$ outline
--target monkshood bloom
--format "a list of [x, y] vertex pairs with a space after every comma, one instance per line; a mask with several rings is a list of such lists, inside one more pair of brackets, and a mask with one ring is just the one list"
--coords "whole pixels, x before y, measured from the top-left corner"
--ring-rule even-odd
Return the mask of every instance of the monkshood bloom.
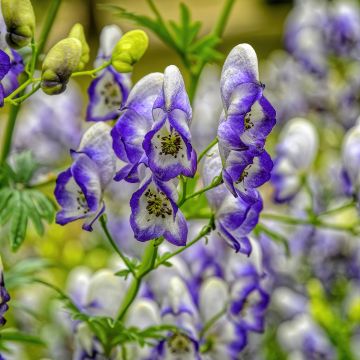
[[162, 89], [153, 106], [153, 116], [154, 122], [151, 130], [145, 135], [143, 146], [148, 159], [148, 165], [154, 174], [163, 181], [167, 181], [181, 175], [192, 177], [196, 171], [197, 161], [196, 154], [191, 144], [190, 126], [192, 111], [182, 76], [179, 70], [176, 66], [171, 65], [166, 68], [164, 72], [164, 80]]
[[[2, 80], [9, 71], [11, 67], [10, 58], [3, 50], [0, 50], [0, 81]], [[1, 108], [4, 104], [4, 99], [5, 95], [4, 88], [2, 83], [0, 83], [0, 106]]]
[[132, 196], [130, 203], [132, 212], [130, 218], [130, 222], [136, 239], [140, 241], [147, 241], [162, 236], [167, 240], [175, 245], [181, 246], [186, 244], [187, 234], [188, 230], [186, 220], [176, 204], [178, 195], [177, 190], [177, 183], [176, 179], [166, 182], [159, 180], [147, 167], [144, 171], [143, 181], [140, 184], [139, 188]]
[[[131, 85], [130, 75], [119, 73], [110, 65], [100, 73], [98, 77], [92, 81], [88, 90], [89, 98], [90, 102], [87, 108], [87, 113], [86, 117], [87, 121], [103, 121], [116, 119], [120, 113], [120, 109], [126, 101], [127, 97], [128, 97]], [[94, 64], [95, 67], [99, 67], [106, 61], [110, 60], [113, 49], [121, 37], [122, 33], [119, 27], [115, 25], [108, 25], [103, 28], [100, 37], [100, 46], [97, 57]]]
[[7, 303], [10, 299], [10, 297], [5, 287], [3, 272], [3, 267], [1, 257], [0, 258], [0, 327], [4, 325], [6, 323], [6, 319], [4, 318], [4, 314], [5, 314], [9, 307]]
[[[258, 192], [253, 189], [253, 197], [251, 202], [247, 202], [241, 197], [233, 197], [224, 184], [220, 186], [207, 192], [206, 195], [211, 206], [215, 213], [215, 220], [216, 230], [219, 236], [238, 252], [246, 253], [248, 256], [251, 252], [251, 246], [248, 235], [254, 228], [257, 224], [262, 207], [262, 201]], [[203, 177], [205, 186], [208, 186], [213, 181], [214, 177], [219, 175], [221, 170], [221, 159], [216, 146], [210, 152], [204, 163]], [[242, 154], [247, 152], [238, 152]]]
[[161, 90], [164, 78], [163, 74], [159, 73], [152, 73], [139, 80], [132, 89], [126, 102], [123, 108], [123, 112], [111, 132], [113, 140], [113, 148], [117, 156], [124, 164], [117, 173], [115, 179], [117, 181], [124, 179], [129, 182], [138, 182], [139, 180], [137, 168], [141, 162], [147, 163], [146, 156], [142, 145], [146, 134], [151, 130], [153, 123], [153, 117], [152, 113], [153, 105]]
[[359, 191], [360, 189], [360, 146], [360, 126], [359, 124], [349, 130], [346, 135], [343, 142], [342, 151], [343, 173], [345, 192], [350, 196], [355, 196], [358, 200], [360, 197]]
[[301, 118], [294, 118], [288, 122], [282, 130], [277, 148], [277, 154], [272, 175], [272, 182], [275, 188], [274, 199], [278, 202], [284, 202], [292, 200], [303, 186], [304, 178], [312, 165], [317, 154], [318, 148], [318, 137], [316, 129], [308, 120]]
[[270, 133], [276, 122], [276, 114], [274, 109], [263, 94], [264, 86], [259, 80], [258, 63], [256, 54], [253, 48], [247, 44], [240, 44], [233, 48], [225, 61], [222, 71], [220, 84], [224, 108], [224, 113], [221, 117], [218, 131], [219, 143], [221, 146], [230, 150], [251, 150], [255, 152], [261, 152], [268, 134]]
[[62, 209], [57, 213], [56, 222], [61, 225], [65, 225], [69, 222], [79, 219], [89, 219], [83, 226], [83, 230], [92, 231], [92, 225], [97, 218], [104, 212], [105, 205], [102, 199], [104, 190], [111, 181], [115, 172], [115, 156], [112, 150], [112, 140], [110, 134], [111, 128], [103, 122], [99, 122], [87, 130], [84, 135], [77, 151], [72, 150], [71, 153], [73, 159], [73, 163], [70, 168], [60, 174], [57, 179], [55, 190], [55, 196]]

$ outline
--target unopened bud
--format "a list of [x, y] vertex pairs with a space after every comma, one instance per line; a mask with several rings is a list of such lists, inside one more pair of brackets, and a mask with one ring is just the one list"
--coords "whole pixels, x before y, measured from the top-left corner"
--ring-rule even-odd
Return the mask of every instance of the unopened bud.
[[90, 57], [90, 49], [86, 39], [83, 26], [81, 24], [77, 23], [71, 29], [68, 37], [70, 38], [74, 38], [78, 39], [81, 43], [82, 47], [82, 51], [79, 64], [76, 70], [82, 70], [88, 62]]
[[35, 26], [35, 17], [32, 5], [30, 0], [1, 0], [1, 8], [3, 16], [7, 29], [6, 40], [9, 46], [13, 48], [18, 49], [26, 46], [30, 43], [32, 38], [33, 38]]
[[131, 72], [133, 69], [133, 65], [142, 57], [146, 50], [148, 46], [148, 37], [144, 31], [140, 30], [134, 30], [128, 32], [124, 34], [120, 40], [116, 44], [112, 53], [112, 65], [118, 72], [122, 73]]
[[72, 37], [73, 38], [67, 38], [60, 41], [51, 48], [46, 56], [42, 66], [41, 87], [46, 94], [51, 95], [62, 93], [66, 88], [66, 86], [72, 73], [78, 68], [82, 51], [81, 43], [79, 40]]

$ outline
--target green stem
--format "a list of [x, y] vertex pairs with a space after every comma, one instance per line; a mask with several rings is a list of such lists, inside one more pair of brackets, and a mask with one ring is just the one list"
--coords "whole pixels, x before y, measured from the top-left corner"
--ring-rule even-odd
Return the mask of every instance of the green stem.
[[199, 335], [199, 339], [202, 339], [205, 334], [220, 318], [226, 314], [227, 310], [227, 305], [225, 308], [218, 313], [216, 314], [208, 321], [200, 332]]
[[31, 96], [40, 89], [40, 84], [37, 84], [33, 89], [24, 95], [14, 100], [13, 100], [18, 106], [28, 98]]
[[351, 208], [355, 206], [356, 204], [356, 202], [352, 200], [352, 201], [349, 202], [345, 204], [341, 205], [338, 207], [331, 209], [325, 211], [319, 214], [319, 216], [324, 216], [332, 214], [339, 212], [340, 212], [349, 208]]
[[120, 257], [123, 261], [126, 266], [127, 266], [128, 270], [132, 273], [135, 278], [136, 274], [134, 269], [131, 263], [128, 259], [121, 251], [116, 244], [111, 235], [107, 227], [106, 221], [104, 216], [102, 215], [100, 218], [100, 223], [103, 230], [108, 240], [112, 247], [115, 251]]
[[162, 265], [175, 256], [183, 252], [192, 246], [204, 237], [208, 235], [215, 228], [214, 221], [214, 215], [212, 215], [209, 220], [209, 223], [205, 226], [204, 227], [196, 237], [185, 246], [181, 247], [167, 256], [163, 257], [161, 260], [156, 263], [154, 268], [156, 268]]
[[117, 317], [117, 321], [121, 321], [123, 319], [131, 305], [135, 299], [137, 295], [143, 278], [150, 272], [154, 269], [155, 262], [157, 254], [158, 245], [157, 244], [157, 239], [150, 241], [144, 252], [140, 267], [136, 275], [133, 279], [128, 290], [119, 310]]
[[291, 225], [311, 225], [316, 227], [325, 228], [336, 230], [349, 232], [355, 235], [357, 234], [357, 230], [352, 227], [341, 225], [325, 223], [317, 218], [309, 219], [299, 219], [284, 215], [268, 213], [262, 213], [261, 216], [264, 219], [268, 219], [284, 223]]
[[94, 77], [93, 76], [97, 73], [102, 70], [111, 65], [111, 60], [104, 62], [102, 65], [97, 68], [91, 70], [85, 71], [75, 72], [70, 76], [75, 77], [82, 76], [86, 75]]
[[222, 184], [223, 182], [222, 176], [220, 175], [216, 177], [215, 177], [211, 184], [203, 188], [198, 191], [193, 193], [178, 203], [178, 207], [181, 207], [184, 203], [192, 198], [196, 197]]
[[207, 154], [209, 150], [211, 150], [214, 145], [218, 143], [218, 138], [216, 137], [215, 139], [211, 141], [209, 145], [201, 152], [198, 158], [197, 162], [200, 163], [200, 162], [205, 155]]

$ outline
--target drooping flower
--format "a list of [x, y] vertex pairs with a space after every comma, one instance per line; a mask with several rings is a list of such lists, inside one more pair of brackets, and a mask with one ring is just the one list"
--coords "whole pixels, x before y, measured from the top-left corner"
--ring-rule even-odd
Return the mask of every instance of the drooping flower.
[[0, 258], [0, 327], [4, 325], [6, 323], [6, 319], [4, 318], [4, 314], [5, 314], [9, 307], [7, 303], [9, 302], [10, 298], [9, 294], [5, 286], [3, 272], [3, 267], [1, 257]]
[[224, 113], [221, 117], [218, 131], [219, 145], [230, 150], [251, 150], [258, 152], [262, 150], [267, 136], [271, 131], [276, 122], [274, 109], [269, 102], [263, 95], [264, 86], [259, 80], [258, 63], [256, 54], [253, 48], [247, 44], [240, 44], [233, 48], [229, 54], [223, 66], [220, 85], [224, 108]]
[[[248, 255], [251, 253], [251, 246], [248, 235], [254, 228], [257, 224], [262, 207], [262, 201], [258, 192], [253, 188], [251, 201], [243, 200], [243, 196], [235, 197], [231, 195], [225, 185], [221, 185], [216, 188], [212, 189], [206, 193], [209, 203], [215, 213], [215, 220], [216, 230], [219, 236], [238, 252], [239, 251]], [[220, 156], [215, 146], [210, 152], [204, 163], [203, 177], [205, 186], [210, 185], [215, 176], [219, 175], [221, 168], [221, 161]]]
[[150, 131], [153, 124], [152, 108], [154, 103], [160, 92], [163, 84], [163, 74], [159, 73], [152, 73], [139, 80], [132, 89], [124, 106], [123, 112], [111, 132], [113, 140], [113, 147], [116, 154], [121, 161], [125, 163], [116, 175], [115, 180], [118, 181], [124, 179], [130, 182], [138, 182], [137, 168], [141, 161], [147, 162], [144, 150], [142, 145], [146, 134]]
[[[9, 71], [11, 67], [10, 58], [3, 50], [0, 50], [0, 81], [2, 80]], [[5, 95], [4, 88], [2, 83], [0, 83], [0, 106], [1, 108], [4, 104], [4, 99]]]
[[[130, 75], [119, 73], [110, 65], [101, 72], [97, 78], [93, 80], [88, 89], [89, 100], [89, 104], [87, 108], [87, 113], [86, 117], [87, 121], [103, 121], [116, 119], [120, 114], [120, 109], [126, 101], [130, 90], [131, 84]], [[113, 49], [116, 44], [121, 37], [122, 33], [119, 27], [115, 25], [108, 25], [103, 28], [100, 37], [100, 46], [97, 57], [94, 64], [95, 68], [101, 66], [105, 61], [109, 61], [111, 57]]]
[[138, 190], [132, 196], [130, 203], [132, 211], [130, 221], [136, 239], [140, 241], [147, 241], [162, 236], [171, 243], [181, 246], [186, 244], [187, 234], [188, 230], [186, 220], [176, 204], [177, 198], [176, 180], [172, 180], [167, 182], [163, 182], [153, 175], [149, 169], [145, 169], [145, 174]]
[[84, 135], [77, 151], [71, 151], [72, 157], [74, 161], [70, 168], [60, 174], [57, 179], [55, 191], [55, 196], [62, 209], [57, 213], [56, 220], [58, 224], [64, 225], [72, 221], [79, 219], [89, 219], [89, 221], [83, 225], [83, 229], [91, 232], [93, 222], [104, 212], [105, 206], [102, 199], [104, 190], [112, 179], [115, 171], [115, 156], [112, 150], [112, 140], [110, 134], [111, 128], [104, 123], [100, 122], [90, 128]]
[[299, 191], [303, 184], [303, 178], [309, 170], [317, 154], [318, 146], [318, 136], [315, 128], [308, 120], [300, 118], [294, 118], [286, 124], [280, 136], [280, 142], [277, 147], [277, 155], [272, 176], [272, 182], [275, 188], [274, 200], [278, 202], [283, 202], [290, 201]]
[[166, 68], [164, 74], [164, 80], [162, 90], [155, 102], [153, 108], [153, 114], [154, 122], [151, 130], [145, 136], [143, 147], [148, 159], [148, 165], [154, 174], [163, 181], [167, 181], [181, 175], [192, 177], [196, 171], [196, 154], [191, 144], [190, 124], [191, 120], [192, 112], [189, 100], [181, 73], [176, 66], [171, 65]]

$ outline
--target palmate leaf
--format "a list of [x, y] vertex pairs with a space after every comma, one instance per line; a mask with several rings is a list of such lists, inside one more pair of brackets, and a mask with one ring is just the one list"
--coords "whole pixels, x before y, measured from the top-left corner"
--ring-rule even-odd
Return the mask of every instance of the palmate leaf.
[[8, 233], [11, 247], [13, 251], [18, 250], [25, 238], [29, 220], [32, 223], [38, 235], [42, 236], [44, 233], [44, 226], [43, 221], [50, 223], [53, 221], [55, 213], [55, 206], [51, 200], [45, 195], [39, 191], [34, 189], [23, 189], [21, 190], [14, 188], [7, 187], [0, 190], [0, 226], [4, 226], [5, 224], [9, 224]]

